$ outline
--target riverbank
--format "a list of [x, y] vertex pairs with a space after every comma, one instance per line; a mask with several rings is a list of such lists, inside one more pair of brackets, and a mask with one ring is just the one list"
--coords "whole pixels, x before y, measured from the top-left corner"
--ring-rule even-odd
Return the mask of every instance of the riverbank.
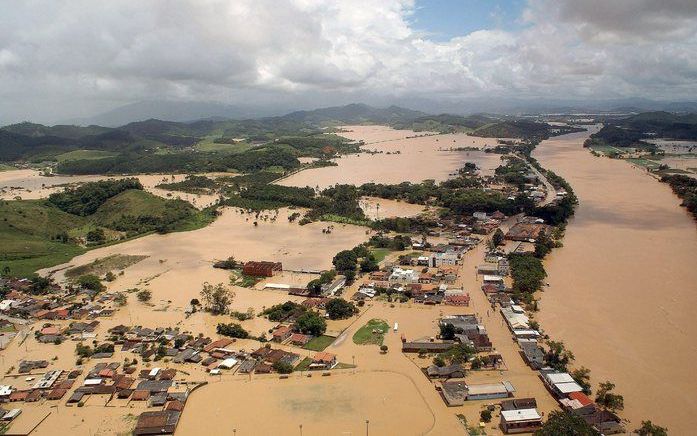
[[689, 308], [697, 304], [697, 270], [693, 267], [697, 254], [697, 233], [692, 219], [668, 186], [645, 176], [644, 172], [622, 162], [593, 156], [581, 146], [589, 133], [578, 133], [542, 141], [532, 155], [545, 167], [565, 178], [572, 185], [580, 203], [567, 228], [563, 247], [553, 251], [545, 260], [549, 286], [543, 296], [538, 320], [550, 336], [564, 341], [576, 356], [576, 362], [592, 369], [591, 376], [595, 389], [600, 382], [611, 379], [625, 399], [624, 416], [637, 425], [644, 419], [652, 419], [676, 434], [690, 433], [692, 417], [697, 411], [697, 402], [692, 394], [697, 387], [691, 376], [697, 369], [697, 348], [694, 344], [697, 326]]

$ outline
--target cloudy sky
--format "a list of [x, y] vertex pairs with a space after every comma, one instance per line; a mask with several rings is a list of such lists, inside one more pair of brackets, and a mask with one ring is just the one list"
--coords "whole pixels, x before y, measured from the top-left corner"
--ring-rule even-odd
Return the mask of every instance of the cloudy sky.
[[239, 105], [282, 106], [315, 107], [359, 101], [387, 104], [407, 98], [454, 102], [476, 99], [600, 99], [638, 97], [661, 100], [697, 100], [697, 1], [691, 0], [307, 0], [1, 0], [0, 5], [0, 121], [30, 120], [50, 122], [93, 114], [132, 102], [147, 100], [214, 101]]

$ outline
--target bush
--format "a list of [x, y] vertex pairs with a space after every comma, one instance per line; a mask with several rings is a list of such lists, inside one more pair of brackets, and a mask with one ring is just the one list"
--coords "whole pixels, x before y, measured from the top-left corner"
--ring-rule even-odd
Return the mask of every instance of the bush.
[[328, 301], [325, 306], [325, 309], [330, 319], [334, 320], [341, 319], [345, 319], [349, 318], [358, 312], [358, 310], [354, 304], [345, 300], [341, 298], [335, 298]]
[[217, 333], [221, 335], [236, 338], [245, 339], [249, 337], [249, 333], [239, 324], [235, 323], [223, 324], [225, 323], [219, 323], [216, 329]]
[[326, 330], [327, 325], [325, 320], [317, 313], [308, 311], [302, 314], [296, 321], [296, 325], [299, 330], [303, 333], [308, 334], [315, 336], [321, 336]]
[[293, 366], [290, 364], [285, 362], [279, 361], [273, 364], [273, 369], [277, 372], [281, 374], [289, 374], [293, 372]]
[[137, 293], [137, 297], [139, 301], [143, 302], [147, 302], [150, 301], [152, 296], [151, 291], [147, 290], [142, 290]]
[[85, 290], [91, 290], [101, 292], [107, 288], [101, 283], [100, 278], [93, 274], [87, 274], [80, 276], [77, 280], [77, 282], [80, 287]]

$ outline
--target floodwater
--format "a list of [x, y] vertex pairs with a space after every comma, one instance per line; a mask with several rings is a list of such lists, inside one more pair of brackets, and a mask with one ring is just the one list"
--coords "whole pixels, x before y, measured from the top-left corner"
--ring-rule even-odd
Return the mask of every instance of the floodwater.
[[546, 333], [555, 339], [563, 340], [576, 356], [576, 365], [589, 367], [594, 388], [607, 379], [617, 384], [616, 391], [625, 397], [625, 411], [621, 414], [632, 421], [632, 430], [645, 418], [668, 427], [671, 434], [690, 434], [697, 410], [697, 382], [694, 377], [697, 372], [697, 326], [694, 309], [697, 305], [697, 225], [667, 185], [660, 183], [643, 171], [621, 161], [593, 156], [581, 146], [588, 132], [567, 135], [542, 142], [533, 153], [541, 164], [562, 176], [570, 183], [578, 196], [580, 203], [575, 216], [568, 225], [562, 247], [553, 251], [545, 262], [550, 286], [543, 295], [539, 320]]
[[[31, 169], [23, 169], [0, 172], [0, 199], [9, 200], [18, 197], [25, 200], [45, 198], [52, 193], [61, 191], [67, 185], [113, 179], [118, 179], [130, 177], [137, 177], [143, 185], [146, 191], [164, 198], [181, 199], [189, 202], [196, 207], [203, 208], [212, 204], [219, 198], [215, 195], [201, 194], [193, 194], [177, 191], [164, 190], [155, 186], [161, 183], [169, 183], [182, 181], [186, 175], [148, 174], [113, 176], [94, 175], [74, 176], [58, 175], [47, 177], [42, 175], [39, 171]], [[231, 173], [212, 173], [206, 175], [210, 176], [227, 175], [235, 175]]]
[[[235, 208], [224, 208], [221, 216], [212, 224], [199, 230], [161, 235], [151, 235], [119, 244], [93, 250], [72, 259], [69, 263], [50, 268], [39, 272], [57, 271], [54, 277], [60, 281], [63, 277], [63, 270], [69, 265], [82, 265], [113, 254], [137, 254], [150, 256], [144, 260], [125, 269], [124, 275], [109, 285], [116, 290], [132, 287], [147, 287], [152, 290], [154, 300], [169, 301], [173, 309], [184, 311], [191, 298], [197, 298], [203, 282], [228, 283], [228, 272], [212, 268], [212, 262], [234, 256], [238, 261], [265, 260], [282, 262], [285, 270], [318, 270], [331, 268], [332, 257], [339, 251], [352, 248], [369, 238], [364, 227], [340, 224], [312, 223], [303, 226], [288, 221], [289, 209], [280, 209], [277, 216], [273, 211], [261, 214], [259, 218]], [[264, 296], [273, 294], [267, 291], [261, 292], [239, 288], [235, 311], [275, 303], [274, 298], [264, 301]], [[305, 284], [314, 277], [295, 277], [291, 274], [283, 280], [288, 284]], [[331, 233], [323, 232], [330, 224], [332, 228]]]
[[462, 147], [475, 147], [480, 149], [497, 145], [497, 139], [473, 137], [462, 134], [427, 135], [423, 132], [415, 132], [408, 130], [397, 130], [384, 126], [346, 126], [341, 135], [353, 140], [362, 140], [366, 142], [362, 148], [367, 151], [379, 151], [383, 153], [371, 154], [365, 153], [346, 155], [334, 160], [339, 166], [316, 168], [301, 171], [275, 183], [286, 186], [313, 187], [324, 188], [338, 184], [353, 184], [358, 185], [369, 182], [395, 184], [407, 181], [417, 183], [427, 179], [433, 179], [437, 182], [446, 180], [467, 162], [473, 162], [481, 169], [481, 175], [492, 175], [494, 169], [501, 164], [500, 155], [481, 151], [453, 151], [448, 149]]

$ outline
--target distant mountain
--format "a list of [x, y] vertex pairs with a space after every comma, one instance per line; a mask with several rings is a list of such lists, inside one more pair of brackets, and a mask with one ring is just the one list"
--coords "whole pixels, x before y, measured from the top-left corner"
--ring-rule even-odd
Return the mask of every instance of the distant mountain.
[[249, 106], [238, 106], [209, 102], [163, 101], [141, 101], [122, 106], [92, 117], [69, 120], [65, 124], [91, 125], [93, 124], [102, 126], [113, 127], [122, 126], [134, 122], [152, 119], [180, 122], [184, 122], [209, 118], [230, 119], [255, 118], [280, 114], [274, 109], [266, 109]]
[[378, 108], [363, 104], [358, 104], [354, 103], [343, 106], [330, 107], [317, 109], [309, 111], [298, 111], [279, 117], [286, 120], [290, 120], [298, 122], [314, 124], [339, 123], [362, 123], [366, 122], [391, 124], [395, 122], [402, 121], [412, 120], [426, 115], [426, 113], [396, 106], [391, 106], [384, 108]]

